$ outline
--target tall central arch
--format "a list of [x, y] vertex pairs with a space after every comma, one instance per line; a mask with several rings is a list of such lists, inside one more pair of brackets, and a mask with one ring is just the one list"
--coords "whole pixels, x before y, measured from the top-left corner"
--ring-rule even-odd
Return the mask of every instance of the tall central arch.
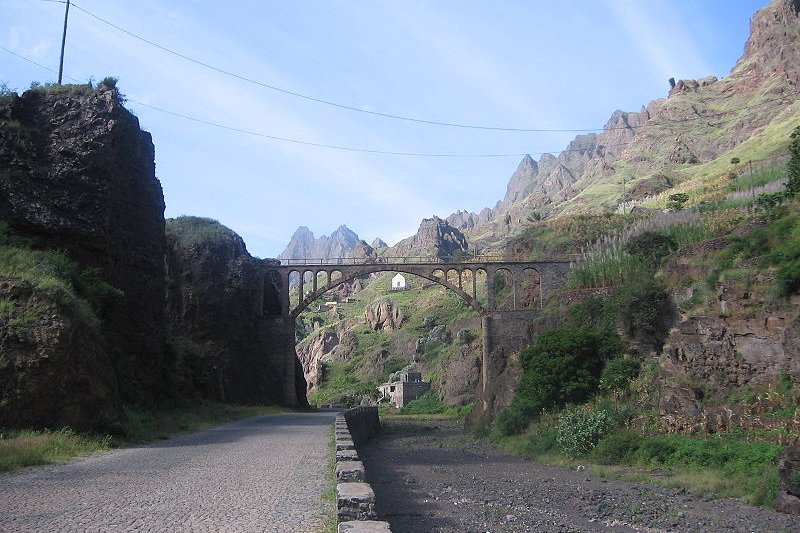
[[[343, 284], [368, 274], [382, 272], [400, 272], [421, 277], [453, 291], [481, 316], [485, 316], [487, 311], [480, 303], [477, 298], [477, 289], [473, 281], [472, 294], [465, 291], [463, 287], [449, 282], [446, 277], [440, 277], [409, 265], [374, 266], [370, 265], [365, 267], [362, 271], [357, 270], [349, 271], [345, 275], [340, 269], [332, 268], [327, 271], [327, 283], [321, 287], [317, 287], [317, 276], [321, 271], [311, 271], [313, 278], [312, 283], [313, 289], [307, 293], [304, 290], [304, 274], [310, 270], [299, 269], [290, 271], [290, 276], [296, 271], [299, 275], [300, 282], [297, 290], [302, 298], [297, 306], [289, 310], [288, 317], [295, 319], [312, 303], [325, 293]], [[331, 279], [338, 272], [342, 274], [338, 279]], [[475, 280], [475, 271], [471, 278]]]

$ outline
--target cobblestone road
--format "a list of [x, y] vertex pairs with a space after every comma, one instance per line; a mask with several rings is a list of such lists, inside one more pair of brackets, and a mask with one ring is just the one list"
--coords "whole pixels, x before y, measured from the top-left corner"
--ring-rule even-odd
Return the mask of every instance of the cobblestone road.
[[201, 432], [144, 446], [122, 450], [70, 464], [31, 469], [18, 474], [0, 476], [0, 532], [251, 532], [298, 533], [319, 531], [323, 521], [322, 493], [325, 487], [325, 470], [329, 435], [336, 413], [322, 412], [258, 417], [231, 423]]

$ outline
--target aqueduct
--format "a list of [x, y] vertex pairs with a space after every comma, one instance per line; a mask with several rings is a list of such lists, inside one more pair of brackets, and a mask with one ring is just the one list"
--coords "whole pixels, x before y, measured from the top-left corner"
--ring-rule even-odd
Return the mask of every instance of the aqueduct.
[[[321, 260], [285, 260], [267, 270], [267, 283], [279, 296], [281, 304], [281, 314], [286, 317], [295, 318], [315, 300], [327, 292], [348, 281], [377, 272], [399, 272], [415, 275], [441, 285], [455, 292], [482, 317], [495, 312], [521, 310], [521, 281], [527, 272], [534, 271], [538, 278], [538, 294], [533, 296], [541, 304], [552, 291], [562, 286], [571, 264], [564, 261], [511, 261], [476, 257], [462, 262], [454, 262], [424, 258], [383, 258], [371, 262], [344, 260], [333, 262]], [[497, 305], [498, 300], [497, 287], [492, 283], [486, 283], [487, 296], [485, 306], [478, 301], [477, 278], [484, 275], [488, 281], [494, 279], [498, 274], [505, 275], [505, 287], [510, 292], [511, 308], [500, 310]], [[298, 304], [292, 309], [290, 280], [293, 276], [297, 281], [296, 290]]]

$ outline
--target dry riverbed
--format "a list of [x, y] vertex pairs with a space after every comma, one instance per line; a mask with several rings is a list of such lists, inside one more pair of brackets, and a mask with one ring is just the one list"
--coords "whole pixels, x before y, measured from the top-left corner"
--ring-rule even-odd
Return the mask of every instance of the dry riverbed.
[[604, 480], [580, 471], [542, 465], [493, 448], [464, 434], [458, 423], [446, 420], [390, 420], [383, 434], [358, 450], [365, 463], [368, 478], [375, 490], [380, 518], [390, 522], [393, 533], [446, 532], [450, 533], [531, 531], [540, 532], [744, 532], [794, 533], [800, 531], [800, 517], [794, 517], [747, 505], [735, 500], [713, 500], [692, 495], [683, 490], [663, 488], [644, 483]]

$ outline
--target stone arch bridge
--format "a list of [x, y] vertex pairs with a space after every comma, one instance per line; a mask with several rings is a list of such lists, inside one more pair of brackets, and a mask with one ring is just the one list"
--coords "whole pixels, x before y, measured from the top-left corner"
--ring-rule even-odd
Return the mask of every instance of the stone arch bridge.
[[[509, 261], [498, 258], [476, 257], [456, 262], [446, 260], [425, 258], [382, 258], [369, 262], [362, 260], [283, 260], [280, 265], [272, 265], [267, 269], [267, 288], [279, 296], [282, 316], [295, 318], [313, 302], [329, 291], [342, 284], [373, 273], [384, 272], [399, 272], [415, 275], [441, 285], [455, 292], [482, 317], [492, 313], [523, 310], [522, 279], [532, 272], [537, 282], [537, 294], [531, 296], [541, 305], [552, 291], [563, 286], [571, 264], [569, 261]], [[505, 277], [504, 287], [510, 300], [510, 308], [498, 309], [498, 291], [495, 284], [487, 282], [485, 305], [478, 300], [477, 278], [484, 275], [488, 281], [494, 279], [499, 273]], [[292, 308], [290, 279], [296, 279], [297, 305]]]
[[[497, 377], [503, 375], [509, 356], [528, 346], [536, 335], [532, 325], [545, 300], [557, 289], [563, 287], [573, 262], [556, 260], [534, 261], [512, 261], [493, 256], [489, 257], [471, 257], [461, 261], [432, 258], [396, 258], [324, 260], [267, 260], [260, 308], [255, 311], [283, 322], [287, 374], [286, 379], [295, 380], [302, 376], [302, 369], [295, 368], [298, 363], [294, 342], [295, 322], [299, 314], [322, 295], [342, 284], [360, 277], [379, 272], [398, 272], [415, 275], [441, 285], [455, 292], [480, 316], [483, 339], [480, 379], [476, 393], [476, 407], [472, 417], [479, 417], [493, 408], [496, 393], [502, 395], [502, 386], [497, 385]], [[485, 297], [479, 298], [477, 278], [485, 275]], [[534, 277], [536, 283], [524, 287], [522, 279]], [[296, 305], [292, 306], [291, 293], [297, 291]], [[493, 283], [499, 274], [503, 275], [503, 284]], [[532, 289], [536, 294], [524, 294]], [[297, 279], [294, 288], [290, 282]]]

